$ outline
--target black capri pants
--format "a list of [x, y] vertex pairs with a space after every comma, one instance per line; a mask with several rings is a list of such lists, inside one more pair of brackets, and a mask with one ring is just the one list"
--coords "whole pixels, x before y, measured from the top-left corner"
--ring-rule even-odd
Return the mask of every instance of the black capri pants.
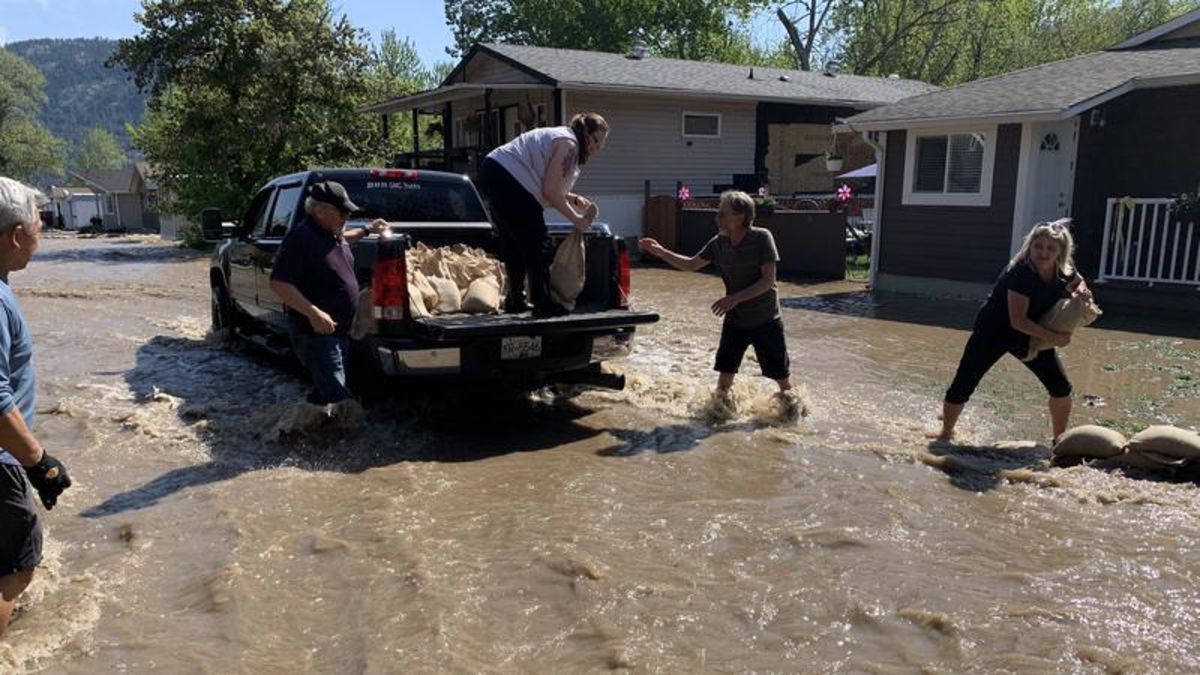
[[[1005, 353], [1009, 353], [1009, 345], [1004, 341], [975, 330], [968, 340], [953, 381], [945, 395], [945, 403], [964, 405], [969, 399], [984, 376]], [[1022, 363], [1036, 375], [1051, 397], [1059, 398], [1071, 396], [1072, 388], [1055, 349], [1041, 350], [1033, 360]]]
[[553, 254], [553, 247], [549, 237], [542, 205], [501, 165], [489, 157], [480, 167], [477, 184], [487, 203], [503, 245], [503, 257], [508, 277], [510, 302], [522, 300], [527, 273], [529, 278], [530, 299], [535, 306], [546, 306], [552, 303], [549, 293], [549, 267]]

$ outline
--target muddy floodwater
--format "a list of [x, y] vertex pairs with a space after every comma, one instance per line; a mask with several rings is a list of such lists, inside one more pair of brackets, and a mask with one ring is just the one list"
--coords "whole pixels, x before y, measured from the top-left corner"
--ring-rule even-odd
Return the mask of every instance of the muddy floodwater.
[[[794, 373], [807, 387], [810, 415], [796, 424], [779, 423], [770, 411], [771, 386], [748, 360], [736, 391], [737, 417], [715, 424], [706, 416], [719, 323], [706, 309], [720, 294], [720, 279], [647, 267], [633, 273], [637, 306], [662, 313], [663, 322], [639, 331], [634, 357], [618, 365], [630, 383], [625, 391], [526, 395], [396, 383], [391, 397], [318, 426], [300, 405], [308, 385], [295, 367], [210, 339], [206, 257], [147, 238], [82, 239], [50, 236], [29, 268], [10, 279], [34, 331], [39, 379], [38, 432], [45, 446], [67, 463], [76, 483], [46, 520], [46, 559], [0, 652], [0, 670], [66, 673], [763, 672], [1200, 672], [1200, 490], [1195, 483], [1139, 478], [1083, 466], [1052, 469], [1046, 460], [1049, 431], [1043, 391], [1029, 372], [1008, 358], [987, 378], [960, 423], [966, 446], [931, 446], [925, 438], [964, 344], [972, 303], [870, 294], [853, 283], [780, 284]], [[1110, 317], [1112, 327], [1083, 329], [1063, 352], [1078, 398], [1072, 423], [1098, 422], [1130, 433], [1150, 423], [1200, 423], [1200, 343], [1178, 330]]]

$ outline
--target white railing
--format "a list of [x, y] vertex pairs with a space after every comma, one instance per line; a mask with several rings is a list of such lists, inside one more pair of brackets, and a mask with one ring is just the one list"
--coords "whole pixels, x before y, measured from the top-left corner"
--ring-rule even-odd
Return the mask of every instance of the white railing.
[[1108, 198], [1098, 280], [1116, 280], [1181, 284], [1200, 286], [1200, 224], [1179, 222], [1174, 216], [1174, 200], [1169, 198]]

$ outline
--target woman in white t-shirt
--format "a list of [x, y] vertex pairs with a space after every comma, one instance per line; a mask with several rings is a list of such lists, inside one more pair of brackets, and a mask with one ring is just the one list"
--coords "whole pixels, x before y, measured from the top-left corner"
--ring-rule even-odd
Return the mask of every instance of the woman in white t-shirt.
[[549, 266], [553, 253], [543, 213], [546, 207], [553, 207], [581, 231], [587, 231], [598, 212], [593, 202], [571, 191], [583, 165], [605, 145], [609, 130], [607, 122], [595, 112], [574, 115], [569, 126], [534, 129], [493, 150], [485, 159], [478, 172], [477, 185], [488, 204], [491, 216], [504, 244], [504, 256], [510, 287], [504, 310], [510, 313], [521, 313], [529, 309], [524, 297], [526, 274], [529, 278], [529, 296], [535, 316], [558, 316], [568, 311], [551, 300], [549, 292]]

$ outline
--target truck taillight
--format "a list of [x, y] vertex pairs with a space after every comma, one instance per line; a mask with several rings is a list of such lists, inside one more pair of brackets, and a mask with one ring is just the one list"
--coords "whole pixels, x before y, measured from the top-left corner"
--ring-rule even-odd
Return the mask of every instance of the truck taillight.
[[407, 268], [404, 248], [400, 240], [380, 240], [378, 248], [378, 256], [372, 272], [372, 294], [375, 319], [393, 321], [406, 319], [408, 311], [408, 299]]
[[406, 169], [372, 169], [370, 173], [373, 178], [402, 179], [400, 180], [418, 180], [420, 176], [419, 171]]
[[631, 274], [630, 257], [627, 250], [621, 250], [619, 253], [619, 291], [620, 293], [618, 305], [621, 309], [629, 309], [629, 299], [631, 292]]

